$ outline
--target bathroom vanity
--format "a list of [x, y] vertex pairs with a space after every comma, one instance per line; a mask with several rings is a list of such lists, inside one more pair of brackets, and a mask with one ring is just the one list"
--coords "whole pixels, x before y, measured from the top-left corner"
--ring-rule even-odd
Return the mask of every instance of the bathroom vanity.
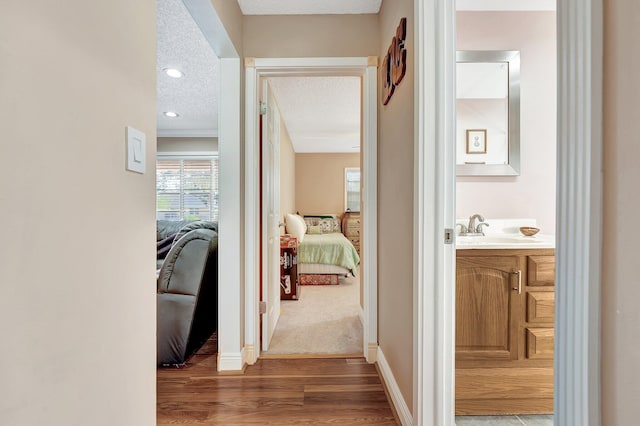
[[553, 381], [555, 270], [553, 240], [513, 238], [513, 242], [507, 239], [479, 239], [477, 244], [467, 242], [457, 245], [456, 293], [456, 415], [519, 414], [553, 413]]

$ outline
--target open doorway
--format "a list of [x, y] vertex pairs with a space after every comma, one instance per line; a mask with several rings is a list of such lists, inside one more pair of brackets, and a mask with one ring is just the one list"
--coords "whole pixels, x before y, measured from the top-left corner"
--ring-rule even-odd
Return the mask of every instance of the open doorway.
[[[246, 288], [246, 331], [249, 349], [247, 363], [253, 363], [258, 357], [262, 342], [260, 333], [265, 334], [260, 321], [259, 308], [267, 313], [261, 317], [269, 316], [270, 302], [275, 303], [274, 298], [261, 293], [270, 288], [260, 285], [266, 272], [259, 260], [263, 245], [257, 237], [261, 235], [260, 174], [259, 109], [252, 106], [259, 104], [262, 80], [266, 78], [294, 76], [343, 76], [356, 77], [361, 80], [361, 105], [362, 127], [361, 131], [362, 181], [361, 205], [367, 206], [366, 213], [361, 216], [361, 233], [360, 256], [362, 260], [360, 274], [362, 284], [363, 336], [361, 343], [362, 351], [367, 361], [374, 362], [377, 354], [377, 275], [375, 266], [377, 255], [376, 215], [377, 193], [377, 111], [376, 107], [377, 73], [377, 63], [376, 58], [303, 58], [261, 59], [247, 58], [246, 63], [247, 104], [246, 117], [248, 147], [246, 153], [246, 172], [247, 198], [245, 205], [247, 210], [248, 230], [245, 246], [247, 254], [247, 281], [257, 283]], [[279, 309], [270, 313], [279, 316]], [[271, 225], [278, 224], [279, 220], [274, 220]], [[267, 304], [259, 307], [261, 300]]]
[[361, 226], [360, 178], [361, 164], [361, 78], [357, 76], [289, 76], [264, 78], [262, 85], [262, 208], [263, 262], [267, 262], [263, 275], [263, 298], [267, 303], [267, 311], [262, 320], [262, 356], [328, 356], [363, 355], [363, 340], [360, 242]]
[[460, 425], [470, 424], [492, 415], [491, 424], [500, 425], [518, 421], [523, 424], [553, 425], [554, 364], [554, 298], [556, 191], [556, 95], [557, 91], [556, 40], [556, 11], [541, 11], [458, 11], [456, 15], [458, 57], [456, 115], [457, 130], [456, 155], [457, 159], [456, 200], [457, 233], [456, 256], [456, 337], [455, 341], [456, 383], [456, 422]]

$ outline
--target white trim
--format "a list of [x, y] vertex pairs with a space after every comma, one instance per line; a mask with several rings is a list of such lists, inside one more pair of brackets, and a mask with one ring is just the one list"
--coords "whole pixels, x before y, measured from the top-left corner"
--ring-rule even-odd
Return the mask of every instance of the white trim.
[[233, 371], [241, 372], [244, 368], [245, 356], [244, 350], [236, 353], [219, 353], [217, 359], [218, 371], [232, 372]]
[[453, 228], [455, 223], [455, 104], [455, 12], [453, 2], [442, 0], [415, 0], [415, 85], [414, 206], [414, 372], [413, 423], [417, 425], [454, 425], [454, 367], [455, 273], [455, 246], [444, 244], [444, 227]]
[[406, 426], [413, 425], [413, 419], [408, 406], [401, 392], [397, 382], [387, 361], [383, 353], [382, 349], [378, 348], [377, 351], [377, 363], [385, 385], [388, 391], [397, 414], [400, 420], [402, 426]]
[[[255, 66], [248, 66], [245, 62], [245, 199], [245, 346], [260, 347], [260, 332], [258, 295], [260, 282], [259, 257], [259, 228], [260, 213], [259, 200], [259, 176], [260, 170], [259, 163], [258, 130], [258, 79]], [[251, 358], [247, 360], [249, 364], [254, 364], [258, 357], [258, 352], [254, 350]]]
[[377, 217], [378, 208], [377, 195], [377, 151], [377, 66], [367, 66], [363, 80], [363, 120], [362, 167], [361, 174], [363, 192], [361, 209], [362, 213], [362, 227], [363, 233], [361, 245], [363, 258], [362, 279], [363, 279], [364, 325], [363, 333], [364, 337], [363, 348], [365, 356], [368, 362], [373, 363], [376, 359], [369, 349], [378, 345], [378, 287], [377, 266], [378, 262]]
[[255, 363], [257, 358], [257, 354], [255, 352], [255, 348], [252, 344], [247, 344], [243, 349], [242, 354], [243, 352], [243, 362], [246, 364], [251, 364], [251, 365]]
[[602, 62], [603, 47], [602, 0], [567, 0], [558, 3], [558, 148], [556, 265], [555, 393], [555, 425], [601, 425], [600, 332], [601, 323], [600, 314], [602, 219]]
[[260, 187], [258, 179], [259, 175], [258, 99], [259, 79], [264, 76], [287, 75], [358, 75], [363, 77], [363, 142], [362, 146], [363, 166], [363, 253], [364, 327], [363, 350], [368, 362], [375, 362], [377, 346], [377, 163], [377, 64], [370, 58], [245, 58], [245, 198], [245, 345], [253, 345], [255, 349], [260, 347], [258, 304], [259, 284], [259, 219], [260, 215], [259, 202]]
[[242, 316], [241, 311], [241, 279], [242, 275], [241, 256], [241, 221], [238, 214], [241, 210], [241, 181], [240, 104], [240, 60], [236, 58], [221, 58], [220, 63], [220, 103], [219, 126], [220, 130], [219, 145], [219, 195], [220, 205], [218, 259], [219, 265], [218, 282], [225, 285], [218, 285], [218, 348], [219, 356], [218, 371], [238, 369], [237, 365], [227, 359], [232, 360], [242, 350], [241, 333]]

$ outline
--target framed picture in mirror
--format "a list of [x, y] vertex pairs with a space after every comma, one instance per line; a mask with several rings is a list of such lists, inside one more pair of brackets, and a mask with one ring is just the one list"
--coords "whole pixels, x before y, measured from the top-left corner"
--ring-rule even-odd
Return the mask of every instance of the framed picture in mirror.
[[467, 129], [466, 132], [466, 154], [486, 154], [487, 150], [486, 140], [487, 130], [485, 129]]

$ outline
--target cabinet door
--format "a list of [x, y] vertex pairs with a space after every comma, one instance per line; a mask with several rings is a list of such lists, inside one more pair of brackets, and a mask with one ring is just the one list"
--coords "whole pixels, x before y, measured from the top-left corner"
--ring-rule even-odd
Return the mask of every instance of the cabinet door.
[[456, 360], [501, 360], [518, 359], [518, 330], [520, 325], [521, 297], [518, 290], [518, 274], [520, 258], [516, 256], [484, 257], [457, 257], [456, 289]]

